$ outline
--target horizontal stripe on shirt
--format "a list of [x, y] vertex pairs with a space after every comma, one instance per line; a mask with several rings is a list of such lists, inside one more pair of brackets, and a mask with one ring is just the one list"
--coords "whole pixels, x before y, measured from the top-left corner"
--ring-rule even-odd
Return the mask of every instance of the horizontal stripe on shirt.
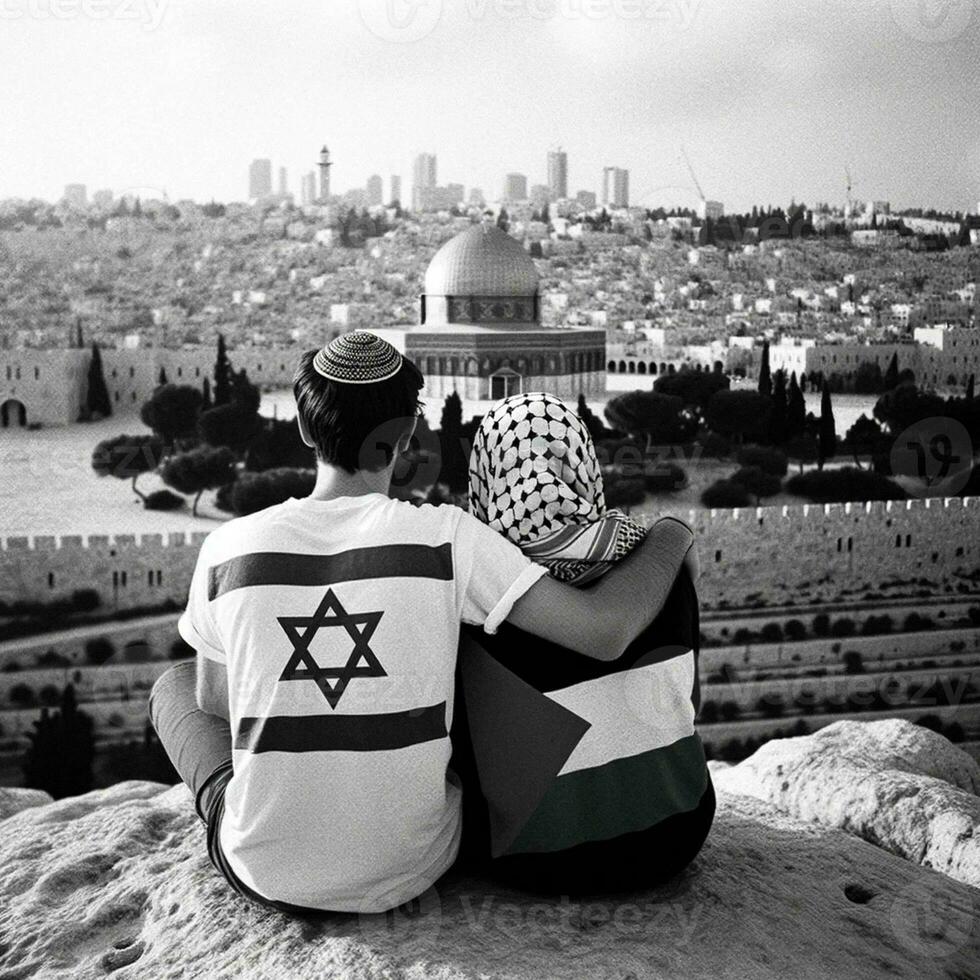
[[668, 745], [693, 733], [695, 716], [691, 693], [694, 677], [694, 654], [688, 650], [684, 656], [627, 670], [548, 692], [547, 697], [586, 721], [590, 726], [567, 759], [559, 775], [604, 764], [614, 759], [631, 756]]
[[703, 747], [699, 736], [694, 734], [665, 747], [558, 777], [549, 788], [533, 815], [505, 854], [555, 852], [590, 841], [602, 841], [650, 828], [668, 817], [696, 809], [707, 787], [708, 777]]
[[393, 750], [447, 737], [446, 718], [446, 701], [434, 705], [406, 711], [381, 714], [340, 715], [336, 714], [257, 717], [246, 717], [241, 720], [233, 748], [253, 753], [270, 752], [291, 752], [354, 751], [369, 752]]
[[209, 568], [208, 597], [211, 601], [231, 591], [245, 587], [267, 585], [325, 586], [348, 581], [397, 577], [411, 577], [453, 581], [452, 544], [446, 543], [441, 545], [399, 544], [354, 549], [334, 554], [305, 554], [274, 552], [257, 552], [241, 555]]

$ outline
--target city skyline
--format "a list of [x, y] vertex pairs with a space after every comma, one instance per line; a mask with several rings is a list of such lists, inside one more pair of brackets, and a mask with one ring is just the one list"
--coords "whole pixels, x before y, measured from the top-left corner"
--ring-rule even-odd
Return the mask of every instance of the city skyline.
[[[843, 201], [845, 163], [852, 169], [855, 197], [891, 199], [895, 206], [971, 207], [980, 197], [980, 108], [975, 97], [980, 16], [973, 3], [960, 3], [970, 18], [962, 25], [950, 14], [942, 29], [910, 19], [916, 0], [883, 0], [857, 8], [834, 0], [813, 11], [764, 0], [735, 12], [717, 0], [662, 3], [663, 18], [642, 22], [612, 13], [593, 20], [572, 10], [537, 17], [529, 7], [512, 17], [494, 0], [439, 6], [439, 20], [417, 40], [399, 44], [398, 23], [376, 23], [364, 4], [319, 5], [298, 0], [288, 20], [267, 4], [197, 5], [171, 0], [154, 28], [119, 18], [5, 18], [0, 47], [7, 82], [0, 90], [6, 136], [0, 149], [0, 197], [57, 197], [68, 182], [135, 192], [165, 188], [170, 198], [240, 200], [242, 161], [272, 155], [295, 175], [313, 168], [317, 143], [325, 139], [335, 157], [334, 187], [361, 187], [369, 173], [410, 174], [411, 159], [425, 146], [438, 152], [443, 175], [494, 191], [506, 172], [527, 173], [533, 183], [546, 183], [546, 151], [559, 143], [568, 154], [569, 191], [597, 190], [602, 168], [612, 161], [631, 172], [631, 201], [695, 207], [698, 199], [679, 151], [686, 145], [706, 195], [737, 211], [760, 201]], [[493, 64], [493, 85], [471, 67]]]

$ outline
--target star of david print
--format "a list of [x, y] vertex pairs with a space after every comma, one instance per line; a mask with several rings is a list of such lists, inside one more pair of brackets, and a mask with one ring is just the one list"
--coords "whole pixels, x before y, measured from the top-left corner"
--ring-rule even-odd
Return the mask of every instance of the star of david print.
[[[280, 681], [314, 681], [332, 708], [336, 707], [351, 679], [387, 677], [386, 673], [370, 646], [369, 642], [384, 612], [348, 613], [332, 590], [328, 589], [315, 612], [310, 617], [276, 617], [293, 647], [293, 651], [280, 677]], [[342, 627], [353, 642], [353, 649], [344, 665], [337, 667], [320, 667], [310, 652], [310, 645], [319, 629]]]

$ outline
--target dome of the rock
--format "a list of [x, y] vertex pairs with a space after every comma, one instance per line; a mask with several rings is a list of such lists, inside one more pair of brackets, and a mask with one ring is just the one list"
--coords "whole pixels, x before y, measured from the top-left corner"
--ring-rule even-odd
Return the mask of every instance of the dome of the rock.
[[537, 293], [538, 277], [533, 260], [520, 243], [495, 225], [476, 224], [469, 229], [455, 236], [440, 248], [429, 264], [425, 277], [425, 295], [430, 296], [531, 297]]

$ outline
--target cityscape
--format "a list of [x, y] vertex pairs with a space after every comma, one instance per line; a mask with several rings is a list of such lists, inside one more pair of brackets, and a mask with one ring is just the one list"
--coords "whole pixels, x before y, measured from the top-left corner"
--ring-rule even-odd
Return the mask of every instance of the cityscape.
[[[857, 10], [831, 0], [819, 12], [763, 2], [739, 13], [712, 0], [642, 5], [637, 20], [616, 0], [529, 3], [351, 2], [343, 12], [302, 3], [290, 17], [247, 0], [234, 12], [153, 0], [138, 19], [42, 16], [13, 0], [0, 46], [14, 74], [28, 71], [17, 37], [38, 38], [37, 94], [10, 90], [11, 146], [0, 149], [0, 824], [0, 976], [91, 976], [130, 968], [145, 976], [597, 976], [611, 980], [699, 976], [976, 976], [980, 888], [980, 168], [975, 139], [977, 2], [892, 0]], [[177, 768], [149, 703], [161, 678], [196, 668], [193, 698], [203, 712], [202, 654], [178, 623], [202, 580], [201, 549], [280, 503], [317, 494], [325, 466], [298, 422], [294, 379], [304, 353], [344, 344], [355, 330], [419, 369], [418, 418], [396, 438], [376, 428], [359, 452], [394, 458], [389, 494], [410, 514], [478, 513], [473, 472], [499, 404], [525, 396], [516, 443], [567, 429], [557, 410], [535, 429], [529, 403], [558, 398], [594, 453], [598, 508], [643, 539], [679, 520], [696, 542], [683, 563], [693, 589], [692, 670], [681, 693], [717, 805], [711, 834], [686, 869], [646, 893], [537, 898], [461, 866], [404, 906], [293, 926], [282, 907], [249, 913], [213, 842], [216, 810]], [[293, 613], [277, 620], [303, 666], [285, 680], [316, 680], [335, 719], [339, 696], [310, 647], [314, 618], [342, 617], [358, 651], [384, 615], [329, 593], [300, 641]], [[568, 649], [576, 679], [534, 691], [566, 720], [616, 680]], [[544, 735], [548, 719], [520, 715], [523, 678], [500, 708], [500, 759]], [[623, 688], [623, 717], [588, 718], [576, 738], [607, 723], [630, 755], [630, 725], [665, 694]], [[465, 625], [455, 674], [464, 723]], [[532, 514], [507, 483], [515, 525]], [[309, 748], [276, 749], [284, 773]], [[617, 819], [633, 818], [628, 795], [609, 805]], [[529, 795], [537, 760], [515, 775]], [[243, 716], [227, 776], [241, 764]], [[662, 667], [658, 648], [630, 669]], [[346, 679], [370, 676], [353, 654]]]

